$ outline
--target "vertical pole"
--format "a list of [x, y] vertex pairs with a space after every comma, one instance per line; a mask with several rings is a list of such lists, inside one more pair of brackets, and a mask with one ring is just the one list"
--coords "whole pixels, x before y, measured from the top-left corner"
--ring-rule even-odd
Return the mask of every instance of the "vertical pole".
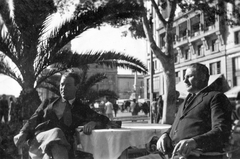
[[153, 117], [152, 110], [153, 96], [153, 68], [154, 70], [153, 65], [153, 54], [151, 50], [150, 55], [150, 123], [153, 123]]

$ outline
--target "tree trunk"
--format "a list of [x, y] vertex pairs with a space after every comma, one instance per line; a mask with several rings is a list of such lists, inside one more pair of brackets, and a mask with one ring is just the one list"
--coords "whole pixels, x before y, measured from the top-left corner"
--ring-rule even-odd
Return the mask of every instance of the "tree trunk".
[[31, 91], [27, 91], [23, 90], [20, 95], [19, 97], [20, 101], [20, 103], [22, 110], [22, 119], [25, 120], [29, 119], [33, 113], [34, 113], [38, 106], [40, 105], [41, 101], [39, 97], [38, 93], [36, 89], [32, 89]]
[[176, 99], [175, 94], [176, 96], [175, 85], [175, 71], [174, 64], [171, 63], [173, 62], [168, 62], [170, 63], [163, 63], [163, 66], [165, 70], [164, 72], [165, 78], [165, 90], [164, 103], [163, 112], [162, 123], [165, 124], [172, 124], [174, 120], [175, 116], [176, 108]]

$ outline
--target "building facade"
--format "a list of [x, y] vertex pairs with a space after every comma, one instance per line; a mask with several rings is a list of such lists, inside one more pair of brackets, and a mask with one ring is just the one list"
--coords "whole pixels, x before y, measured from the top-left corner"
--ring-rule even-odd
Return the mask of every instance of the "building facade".
[[139, 99], [144, 97], [144, 79], [143, 75], [139, 75], [135, 73], [133, 74], [121, 74], [117, 75], [117, 86], [118, 90], [117, 90], [119, 97], [119, 99]]
[[[240, 26], [234, 26], [228, 25], [222, 16], [216, 15], [206, 15], [199, 11], [190, 11], [184, 14], [182, 12], [176, 13], [175, 20], [173, 26], [174, 39], [173, 43], [174, 43], [175, 66], [176, 84], [184, 79], [184, 77], [187, 65], [198, 62], [206, 65], [209, 69], [211, 75], [223, 74], [227, 81], [229, 86], [232, 87], [240, 85]], [[164, 94], [164, 79], [163, 72], [160, 61], [153, 55], [153, 67], [154, 71], [153, 80], [154, 96], [157, 96], [159, 94]], [[164, 28], [155, 16], [157, 16], [153, 12], [153, 25], [154, 37], [159, 47], [164, 51], [165, 49], [165, 41], [164, 39], [166, 32]], [[149, 85], [150, 77], [149, 75], [145, 77], [146, 89], [145, 97], [149, 98]], [[148, 52], [148, 68], [150, 68], [150, 52]], [[167, 12], [162, 14], [167, 16]]]

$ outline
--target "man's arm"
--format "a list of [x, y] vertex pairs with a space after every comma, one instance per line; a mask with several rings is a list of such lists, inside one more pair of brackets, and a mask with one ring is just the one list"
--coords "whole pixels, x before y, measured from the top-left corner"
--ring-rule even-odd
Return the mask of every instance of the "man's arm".
[[105, 116], [96, 112], [88, 107], [89, 106], [84, 105], [81, 107], [84, 107], [84, 113], [86, 116], [85, 121], [86, 123], [83, 128], [83, 132], [86, 134], [91, 134], [92, 130], [95, 129], [101, 129], [106, 128], [108, 123], [109, 123], [109, 121], [108, 117]]
[[37, 125], [41, 122], [43, 118], [44, 112], [45, 107], [48, 105], [49, 101], [47, 100], [46, 100], [42, 102], [40, 106], [39, 106], [35, 112], [30, 118], [24, 125], [20, 131], [20, 133], [25, 134], [26, 134], [26, 139], [27, 139], [31, 138], [34, 134], [34, 130]]

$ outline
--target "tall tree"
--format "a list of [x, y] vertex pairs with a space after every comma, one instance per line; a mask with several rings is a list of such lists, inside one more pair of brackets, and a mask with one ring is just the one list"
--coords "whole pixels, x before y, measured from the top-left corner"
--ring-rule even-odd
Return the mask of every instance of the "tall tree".
[[[177, 7], [183, 12], [187, 12], [191, 10], [202, 11], [211, 18], [217, 14], [221, 16], [224, 21], [230, 24], [237, 22], [237, 19], [227, 19], [227, 11], [225, 5], [227, 3], [231, 3], [235, 5], [235, 1], [231, 0], [205, 0], [207, 1], [194, 0], [190, 1], [186, 0], [150, 0], [151, 6], [156, 14], [156, 18], [161, 22], [162, 26], [165, 30], [165, 38], [164, 36], [165, 44], [165, 51], [163, 52], [161, 48], [157, 44], [154, 37], [152, 25], [151, 17], [147, 11], [143, 16], [142, 20], [145, 34], [149, 42], [150, 47], [151, 51], [161, 63], [163, 68], [165, 80], [165, 89], [164, 104], [163, 117], [162, 122], [165, 123], [172, 124], [174, 117], [176, 99], [175, 94], [175, 73], [174, 50], [173, 46], [174, 38], [173, 24], [175, 20], [175, 16]], [[164, 17], [161, 12], [167, 9], [168, 11], [168, 17]], [[146, 1], [140, 0], [140, 1], [143, 6]], [[240, 14], [236, 14], [237, 16]]]
[[[109, 66], [113, 66], [133, 69], [139, 72], [146, 72], [145, 66], [138, 60], [130, 56], [124, 56], [123, 54], [109, 51], [104, 51], [91, 54], [93, 52], [88, 52], [87, 55], [79, 55], [73, 52], [65, 46], [73, 39], [91, 28], [99, 27], [105, 23], [109, 23], [112, 25], [120, 25], [125, 24], [128, 20], [128, 18], [137, 18], [141, 14], [142, 6], [138, 5], [134, 0], [124, 1], [119, 2], [114, 0], [96, 5], [97, 1], [85, 3], [77, 3], [77, 9], [73, 17], [62, 22], [59, 22], [59, 26], [55, 28], [53, 32], [48, 37], [46, 34], [47, 25], [50, 24], [51, 16], [57, 9], [53, 0], [0, 0], [0, 29], [1, 33], [0, 40], [0, 50], [1, 54], [0, 59], [0, 73], [7, 75], [16, 80], [23, 89], [20, 96], [27, 109], [25, 111], [30, 110], [26, 118], [33, 112], [40, 101], [36, 88], [46, 79], [56, 73], [71, 67], [81, 67], [82, 63], [84, 63], [87, 58], [92, 63], [104, 64]], [[54, 65], [49, 72], [48, 67]]]

